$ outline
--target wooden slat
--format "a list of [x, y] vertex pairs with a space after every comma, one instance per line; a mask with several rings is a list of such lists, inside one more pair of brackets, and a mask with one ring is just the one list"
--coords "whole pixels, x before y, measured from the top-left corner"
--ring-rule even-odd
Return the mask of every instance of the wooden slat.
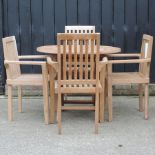
[[63, 79], [65, 80], [67, 78], [66, 75], [66, 66], [67, 68], [66, 63], [66, 46], [67, 42], [65, 41], [63, 41], [63, 64], [60, 65], [63, 65]]
[[75, 51], [74, 56], [74, 79], [77, 79], [77, 66], [78, 68], [77, 63], [77, 41], [79, 40], [75, 40], [74, 43], [74, 53]]
[[86, 79], [81, 80], [77, 79], [78, 80], [60, 80], [62, 81], [61, 84], [80, 84], [78, 83], [83, 84], [85, 83], [88, 84], [86, 83], [91, 84], [96, 84], [95, 80], [84, 80]]
[[80, 43], [80, 79], [84, 78], [83, 77], [83, 45], [81, 40], [79, 41]]
[[95, 110], [94, 106], [62, 106], [62, 110]]
[[69, 46], [68, 44], [69, 48], [69, 57], [68, 55], [69, 59], [69, 67], [68, 65], [69, 69], [69, 72], [68, 79], [72, 79], [72, 41], [69, 40], [68, 42]]
[[90, 65], [91, 73], [90, 71], [91, 76], [90, 74], [90, 79], [94, 79], [94, 42], [95, 41], [91, 40], [91, 50], [90, 61]]
[[85, 43], [85, 78], [87, 81], [88, 77], [88, 41], [90, 40], [86, 40]]

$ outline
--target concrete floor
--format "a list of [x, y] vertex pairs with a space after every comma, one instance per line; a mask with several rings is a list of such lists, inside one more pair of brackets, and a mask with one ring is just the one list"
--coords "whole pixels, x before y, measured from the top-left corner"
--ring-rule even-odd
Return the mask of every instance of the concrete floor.
[[17, 99], [14, 99], [14, 122], [7, 122], [7, 99], [3, 95], [0, 99], [0, 155], [99, 155], [103, 154], [108, 155], [155, 155], [155, 97], [150, 97], [150, 120], [143, 120], [143, 113], [138, 112], [138, 97], [113, 97], [113, 122], [110, 123], [106, 121], [105, 123], [100, 124], [99, 129], [99, 134], [97, 135], [93, 134], [94, 128], [94, 113], [89, 111], [67, 111], [63, 112], [63, 134], [58, 136], [57, 131], [57, 124], [48, 125], [44, 125], [43, 116], [43, 102], [42, 98], [24, 98], [23, 103], [23, 113], [17, 113]]

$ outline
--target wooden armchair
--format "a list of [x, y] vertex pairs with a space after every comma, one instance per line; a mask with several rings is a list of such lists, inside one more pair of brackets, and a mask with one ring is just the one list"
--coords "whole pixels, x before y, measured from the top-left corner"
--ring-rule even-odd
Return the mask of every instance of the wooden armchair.
[[[15, 37], [13, 36], [9, 37], [7, 37], [2, 39], [3, 43], [4, 59], [5, 59], [4, 62], [6, 69], [7, 78], [6, 83], [8, 87], [8, 118], [11, 122], [13, 119], [13, 112], [12, 93], [12, 87], [14, 86], [18, 86], [18, 111], [21, 112], [22, 112], [22, 86], [28, 85], [29, 86], [41, 86], [43, 87], [44, 105], [44, 111], [45, 123], [48, 124], [49, 122], [48, 94], [48, 74], [47, 70], [46, 63], [45, 61], [28, 61], [28, 59], [39, 59], [46, 58], [46, 56], [44, 55], [40, 55], [32, 56], [28, 55], [22, 56], [18, 56], [18, 54]], [[21, 71], [20, 66], [22, 65], [37, 65], [41, 66], [42, 70], [42, 74], [22, 74]], [[21, 59], [26, 59], [26, 61], [21, 61]]]
[[[83, 34], [95, 33], [95, 26], [91, 26], [81, 25], [75, 26], [71, 25], [69, 26], [65, 26], [65, 33], [69, 33], [70, 34], [75, 33], [80, 34], [84, 33]], [[90, 104], [90, 103], [94, 104], [95, 101], [94, 96], [93, 94], [91, 101], [90, 99], [88, 100], [82, 101], [75, 99], [77, 100], [73, 99], [75, 100], [67, 100], [67, 96], [66, 94], [63, 98], [62, 96], [62, 103], [64, 106], [64, 103], [79, 103], [77, 104], [81, 103], [85, 103], [88, 104], [86, 103]], [[78, 40], [77, 43], [79, 44]]]
[[[100, 72], [105, 66], [104, 62], [99, 62], [99, 54], [100, 38], [100, 34], [58, 34], [57, 36], [58, 52], [58, 59], [57, 57], [58, 63], [58, 103], [57, 114], [58, 124], [59, 134], [61, 134], [61, 124], [62, 110], [94, 110], [95, 112], [95, 133], [98, 133], [99, 111], [99, 102], [103, 102], [104, 101], [99, 99], [99, 95], [99, 94], [103, 92], [103, 88], [100, 82], [99, 78], [99, 74]], [[73, 105], [66, 106], [62, 106], [62, 99], [61, 101], [62, 94], [95, 94], [95, 105], [90, 106], [90, 105], [81, 106]], [[92, 69], [88, 70], [88, 65]], [[77, 44], [77, 41], [79, 41], [79, 44]], [[87, 42], [91, 41], [90, 44]]]
[[[108, 89], [108, 105], [109, 117], [109, 121], [112, 121], [112, 85], [125, 84], [138, 84], [139, 86], [139, 107], [140, 111], [143, 111], [144, 109], [144, 118], [147, 119], [148, 119], [149, 115], [148, 113], [149, 95], [149, 90], [148, 90], [150, 79], [149, 75], [150, 71], [151, 56], [152, 54], [153, 37], [149, 35], [144, 34], [143, 36], [141, 49], [141, 53], [129, 54], [111, 54], [107, 56], [112, 57], [116, 57], [114, 58], [121, 57], [137, 57], [137, 59], [121, 60], [109, 60], [108, 63], [108, 76], [107, 81], [108, 81], [107, 85]], [[112, 72], [112, 65], [115, 64], [123, 64], [131, 64], [135, 63], [139, 64], [139, 71], [137, 72], [122, 72], [116, 73], [118, 72]]]

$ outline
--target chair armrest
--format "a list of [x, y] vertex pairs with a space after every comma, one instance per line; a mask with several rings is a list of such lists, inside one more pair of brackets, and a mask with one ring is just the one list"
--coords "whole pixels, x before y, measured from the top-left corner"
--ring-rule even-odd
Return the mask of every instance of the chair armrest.
[[38, 59], [47, 58], [47, 55], [21, 55], [23, 56], [18, 56], [19, 59]]
[[151, 62], [151, 59], [149, 58], [145, 58], [147, 59], [137, 59], [123, 60], [110, 60], [109, 59], [108, 64], [118, 64], [127, 63], [125, 64], [134, 63], [147, 63]]
[[13, 64], [26, 65], [44, 65], [47, 63], [43, 61], [14, 61], [6, 60], [5, 59], [4, 64], [8, 65], [6, 64], [10, 65], [8, 64]]
[[54, 68], [55, 71], [58, 72], [58, 62], [53, 61], [51, 58], [52, 57], [47, 57], [47, 63], [53, 68]]
[[140, 57], [142, 55], [139, 53], [125, 53], [123, 54], [106, 54], [106, 56], [111, 57]]
[[108, 65], [108, 61], [107, 57], [105, 57], [101, 60], [103, 61], [99, 61], [99, 73], [102, 69], [102, 68], [106, 66], [107, 63]]

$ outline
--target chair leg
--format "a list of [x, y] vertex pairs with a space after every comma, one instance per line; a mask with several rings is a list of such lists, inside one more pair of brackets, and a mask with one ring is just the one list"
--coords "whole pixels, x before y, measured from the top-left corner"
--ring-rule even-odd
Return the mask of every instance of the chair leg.
[[99, 94], [97, 91], [96, 95], [95, 108], [95, 134], [98, 134], [98, 130], [99, 118]]
[[55, 90], [54, 85], [54, 81], [52, 81], [54, 80], [50, 81], [50, 123], [54, 123], [55, 117], [55, 93], [54, 88]]
[[8, 85], [8, 120], [11, 121], [13, 120], [13, 107], [12, 94], [12, 86], [10, 85]]
[[109, 118], [109, 122], [113, 121], [112, 120], [112, 84], [110, 79], [108, 79], [108, 108]]
[[143, 98], [144, 93], [143, 84], [139, 84], [139, 111], [142, 112], [144, 111], [144, 96]]
[[59, 92], [58, 94], [58, 101], [57, 114], [58, 128], [58, 133], [61, 134], [62, 132], [62, 128], [61, 119], [62, 115], [61, 117], [62, 109], [62, 99], [61, 98], [62, 96]]
[[18, 86], [18, 112], [22, 112], [22, 90], [21, 86]]
[[43, 90], [44, 104], [44, 114], [45, 124], [49, 124], [49, 110], [48, 97], [48, 88], [44, 83], [43, 85]]
[[144, 104], [144, 119], [148, 119], [149, 117], [149, 88], [148, 90], [149, 85], [147, 84], [145, 84], [144, 89], [144, 101], [145, 99]]
[[100, 97], [99, 104], [100, 102], [99, 113], [99, 121], [100, 123], [104, 122], [104, 103], [105, 105], [104, 100], [105, 100], [104, 97], [104, 89], [102, 93], [100, 93]]
[[43, 82], [43, 91], [44, 105], [44, 114], [45, 124], [49, 124], [49, 100], [48, 96], [49, 98], [48, 87], [48, 74], [46, 65], [43, 65], [42, 68]]
[[106, 78], [105, 83], [104, 96], [104, 103], [105, 111], [108, 111], [108, 100], [107, 102], [108, 98], [108, 93], [107, 89], [108, 91], [107, 80]]
[[54, 106], [55, 112], [57, 112], [58, 102], [58, 94], [55, 94], [55, 99], [54, 97], [55, 101]]

